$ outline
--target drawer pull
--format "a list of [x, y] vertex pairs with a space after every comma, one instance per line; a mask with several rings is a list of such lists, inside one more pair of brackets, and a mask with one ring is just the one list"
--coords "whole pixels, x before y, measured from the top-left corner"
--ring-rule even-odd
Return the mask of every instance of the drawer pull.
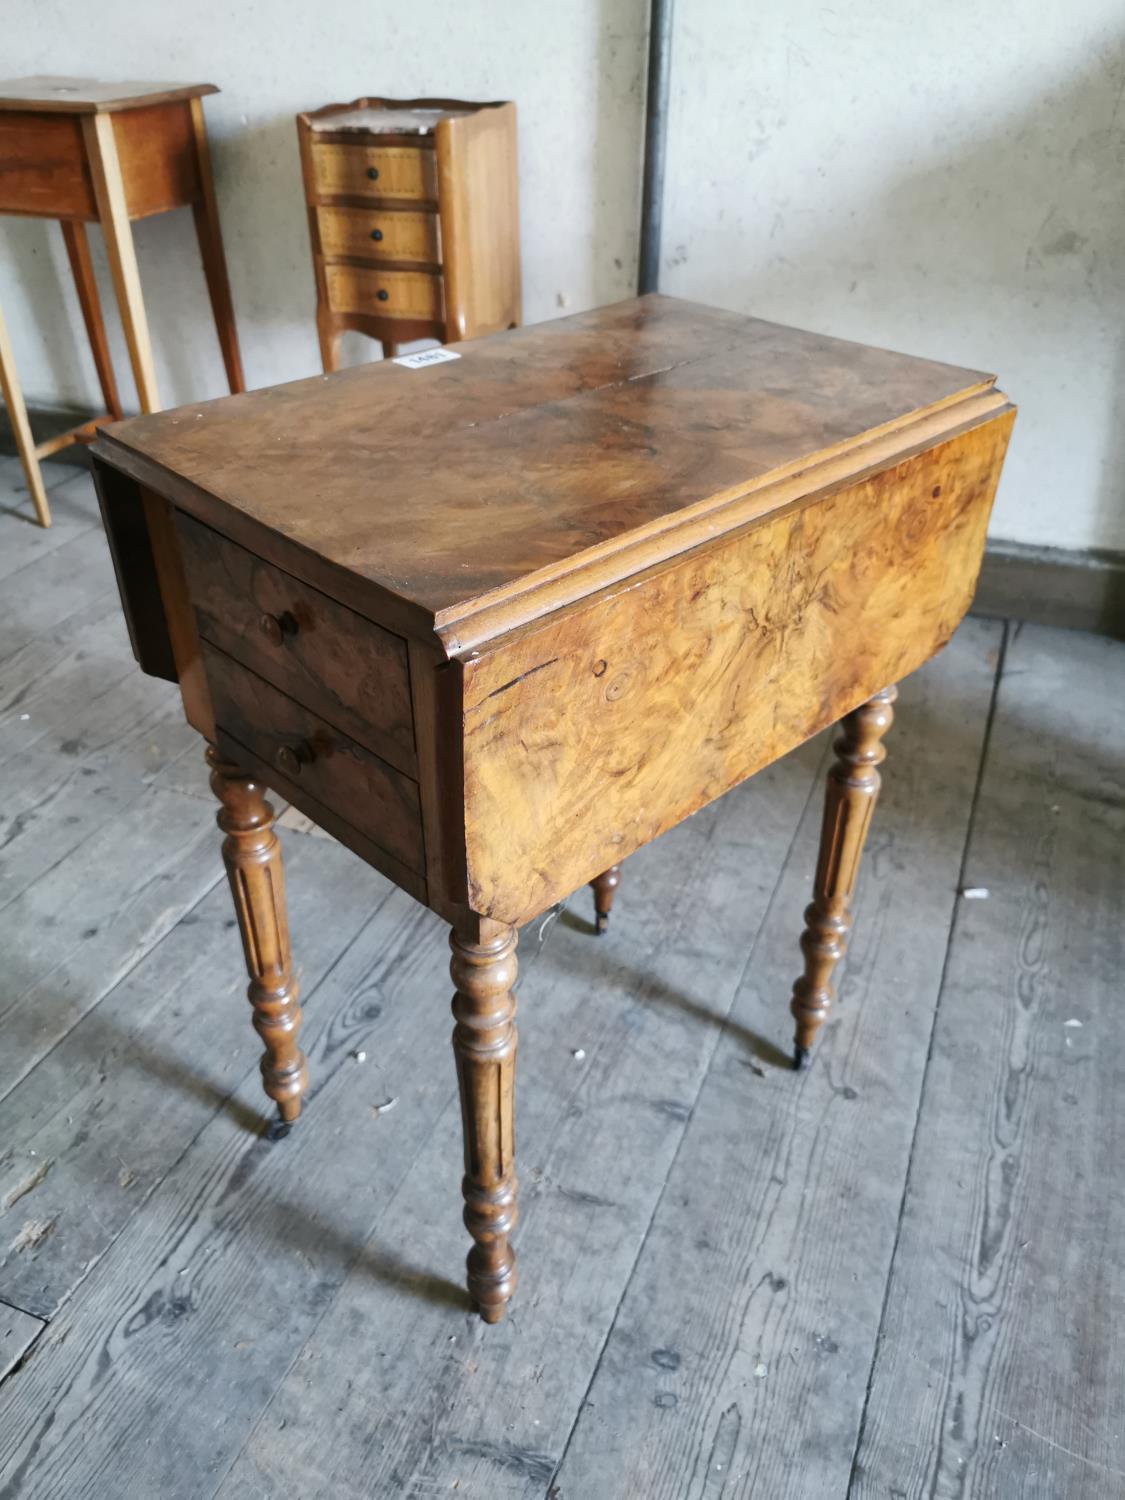
[[383, 238], [383, 230], [376, 228], [371, 230], [370, 236], [373, 241], [380, 242]]
[[373, 181], [378, 180], [379, 176], [379, 169], [373, 166], [369, 166], [366, 171], [367, 178]]
[[291, 779], [299, 777], [302, 764], [310, 763], [313, 759], [312, 747], [305, 740], [292, 745], [284, 744], [275, 751], [274, 760], [276, 768], [283, 774]]
[[381, 288], [376, 292], [377, 300], [384, 302], [389, 299], [389, 292], [385, 289]]
[[297, 634], [298, 622], [288, 610], [279, 615], [262, 613], [259, 620], [260, 629], [273, 646], [281, 646], [286, 636], [291, 636]]

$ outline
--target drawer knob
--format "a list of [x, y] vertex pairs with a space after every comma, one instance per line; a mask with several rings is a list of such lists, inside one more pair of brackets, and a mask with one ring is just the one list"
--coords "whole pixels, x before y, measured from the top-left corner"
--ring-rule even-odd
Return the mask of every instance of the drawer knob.
[[276, 768], [284, 775], [292, 779], [299, 776], [302, 765], [311, 762], [313, 758], [312, 748], [307, 742], [302, 741], [292, 745], [282, 744], [275, 753], [274, 760]]
[[262, 632], [272, 645], [281, 646], [286, 636], [296, 635], [298, 622], [289, 611], [284, 611], [279, 616], [264, 611], [260, 616], [259, 623]]
[[382, 288], [377, 291], [376, 296], [379, 301], [384, 302], [388, 300], [389, 294], [387, 290]]
[[368, 178], [373, 181], [378, 180], [379, 176], [379, 169], [373, 166], [367, 168], [366, 174]]
[[373, 241], [380, 242], [383, 238], [383, 230], [376, 228], [371, 231], [370, 237]]

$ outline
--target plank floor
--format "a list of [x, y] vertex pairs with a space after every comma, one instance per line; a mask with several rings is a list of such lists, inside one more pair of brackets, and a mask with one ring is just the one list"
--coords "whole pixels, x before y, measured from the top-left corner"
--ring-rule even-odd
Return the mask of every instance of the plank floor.
[[628, 861], [609, 936], [593, 939], [588, 892], [522, 934], [519, 1291], [508, 1321], [488, 1329], [471, 1315], [461, 1282], [459, 1107], [449, 1046], [447, 951], [440, 923], [337, 845], [286, 814], [288, 881], [313, 1083], [306, 1118], [286, 1137], [269, 1128], [198, 738], [182, 723], [175, 691], [134, 669], [88, 476], [49, 464], [54, 528], [35, 528], [15, 460], [0, 464], [0, 1500], [349, 1500], [353, 1497], [563, 1500], [1125, 1496], [1125, 1112], [1125, 1031], [1116, 1027], [1125, 957], [1125, 644], [970, 619], [944, 654], [903, 685], [838, 1005], [806, 1075], [790, 1071], [788, 997], [815, 855], [828, 736], [812, 742]]

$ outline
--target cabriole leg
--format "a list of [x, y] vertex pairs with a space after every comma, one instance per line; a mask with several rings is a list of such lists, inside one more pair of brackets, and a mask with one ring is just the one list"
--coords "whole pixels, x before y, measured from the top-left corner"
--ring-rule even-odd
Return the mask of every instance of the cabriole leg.
[[470, 916], [451, 932], [454, 1030], [453, 1039], [462, 1108], [464, 1143], [464, 1221], [475, 1242], [467, 1257], [467, 1287], [483, 1319], [492, 1324], [501, 1320], [516, 1283], [515, 1257], [508, 1240], [517, 1218], [517, 1185], [514, 1169], [514, 1085], [516, 1042], [514, 987], [517, 971], [517, 934], [512, 926]]
[[881, 741], [893, 721], [897, 689], [892, 686], [878, 693], [841, 721], [841, 731], [834, 744], [837, 759], [829, 772], [813, 903], [806, 909], [801, 945], [805, 961], [804, 973], [794, 985], [790, 1009], [796, 1020], [795, 1065], [799, 1070], [807, 1065], [813, 1041], [835, 998], [832, 974], [844, 954], [851, 922], [850, 903], [861, 856], [880, 785], [879, 767], [887, 753]]
[[250, 981], [248, 996], [253, 1008], [253, 1023], [266, 1048], [260, 1065], [265, 1091], [277, 1104], [283, 1122], [296, 1121], [307, 1082], [306, 1060], [296, 1042], [301, 1016], [290, 953], [280, 844], [273, 830], [274, 811], [259, 780], [234, 763], [224, 760], [213, 747], [207, 750], [211, 787], [222, 805], [216, 819], [224, 833], [223, 854], [240, 930]]
[[615, 864], [591, 881], [590, 885], [594, 892], [595, 912], [595, 925], [597, 934], [602, 935], [607, 929], [615, 893], [620, 881], [620, 865]]

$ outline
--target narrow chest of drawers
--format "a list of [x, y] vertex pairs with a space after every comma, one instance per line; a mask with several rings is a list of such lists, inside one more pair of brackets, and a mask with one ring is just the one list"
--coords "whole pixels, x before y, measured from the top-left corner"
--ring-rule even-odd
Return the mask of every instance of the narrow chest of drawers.
[[385, 355], [415, 340], [436, 339], [445, 344], [517, 326], [520, 320], [520, 272], [514, 105], [431, 99], [399, 101], [367, 98], [297, 116], [317, 299], [317, 328], [324, 369], [338, 368], [340, 336], [353, 329], [381, 341]]

